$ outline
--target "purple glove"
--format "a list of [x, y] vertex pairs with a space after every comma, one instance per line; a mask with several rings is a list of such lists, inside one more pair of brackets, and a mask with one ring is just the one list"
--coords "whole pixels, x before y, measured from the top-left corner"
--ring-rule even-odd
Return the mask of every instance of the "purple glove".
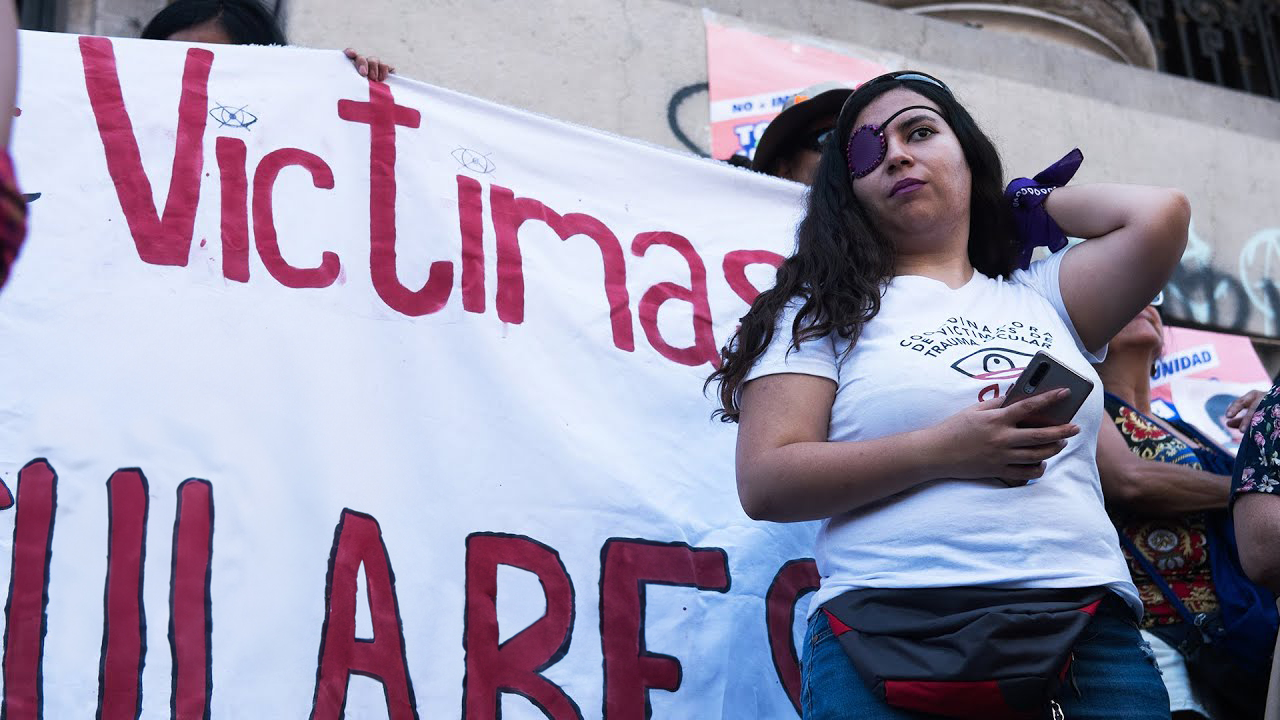
[[1044, 208], [1044, 203], [1053, 189], [1066, 185], [1076, 173], [1083, 160], [1082, 152], [1076, 148], [1031, 179], [1017, 178], [1006, 187], [1005, 196], [1010, 202], [1014, 214], [1017, 238], [1020, 248], [1018, 267], [1024, 269], [1028, 267], [1035, 248], [1044, 245], [1052, 252], [1056, 252], [1067, 246], [1066, 235]]

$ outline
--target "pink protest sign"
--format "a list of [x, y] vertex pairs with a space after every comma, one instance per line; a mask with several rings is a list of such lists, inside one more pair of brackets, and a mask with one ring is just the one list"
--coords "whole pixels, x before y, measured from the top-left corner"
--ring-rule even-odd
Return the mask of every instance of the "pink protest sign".
[[737, 153], [752, 155], [758, 140], [768, 123], [797, 91], [819, 82], [834, 81], [856, 86], [889, 70], [879, 63], [799, 43], [776, 39], [745, 30], [718, 25], [708, 19], [706, 23], [712, 152], [714, 157], [723, 159]]
[[1179, 327], [1166, 327], [1164, 352], [1153, 369], [1152, 398], [1172, 404], [1175, 412], [1229, 452], [1235, 453], [1241, 438], [1240, 432], [1228, 426], [1224, 413], [1232, 400], [1252, 389], [1265, 390], [1272, 384], [1269, 376], [1248, 337]]
[[1157, 364], [1152, 381], [1152, 396], [1170, 400], [1170, 381], [1179, 378], [1215, 380], [1231, 383], [1261, 383], [1269, 388], [1271, 379], [1248, 338], [1243, 336], [1177, 327], [1166, 327], [1163, 354]]

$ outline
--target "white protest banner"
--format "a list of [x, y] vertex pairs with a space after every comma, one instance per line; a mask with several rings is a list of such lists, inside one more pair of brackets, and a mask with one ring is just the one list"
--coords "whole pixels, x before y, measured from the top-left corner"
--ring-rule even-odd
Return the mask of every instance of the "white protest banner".
[[791, 243], [801, 195], [797, 186], [552, 121], [400, 78], [368, 84], [338, 52], [165, 43], [25, 33], [14, 153], [23, 190], [31, 194], [29, 240], [0, 299], [0, 591], [6, 592], [2, 682], [6, 718], [339, 718], [729, 718], [793, 716], [799, 689], [795, 639], [816, 575], [809, 554], [814, 526], [752, 523], [741, 512], [733, 481], [734, 428], [711, 420], [701, 386], [722, 344]]

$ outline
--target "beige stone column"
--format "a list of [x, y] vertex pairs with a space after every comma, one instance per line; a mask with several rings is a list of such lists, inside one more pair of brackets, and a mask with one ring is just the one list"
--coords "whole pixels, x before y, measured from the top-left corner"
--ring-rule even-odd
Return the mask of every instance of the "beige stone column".
[[981, 2], [932, 2], [928, 0], [871, 0], [878, 4], [915, 14], [960, 23], [970, 27], [1042, 39], [1078, 48], [1126, 64], [1152, 69], [1157, 67], [1156, 52], [1150, 35], [1141, 19], [1129, 4], [1120, 0], [1040, 0], [1033, 2], [1012, 0]]

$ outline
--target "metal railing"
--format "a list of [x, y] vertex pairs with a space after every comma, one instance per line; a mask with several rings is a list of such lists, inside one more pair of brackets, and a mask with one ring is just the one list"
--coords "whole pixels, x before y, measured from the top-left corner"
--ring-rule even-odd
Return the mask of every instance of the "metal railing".
[[1132, 5], [1147, 26], [1156, 47], [1161, 71], [1252, 93], [1280, 99], [1280, 0], [1131, 0]]

